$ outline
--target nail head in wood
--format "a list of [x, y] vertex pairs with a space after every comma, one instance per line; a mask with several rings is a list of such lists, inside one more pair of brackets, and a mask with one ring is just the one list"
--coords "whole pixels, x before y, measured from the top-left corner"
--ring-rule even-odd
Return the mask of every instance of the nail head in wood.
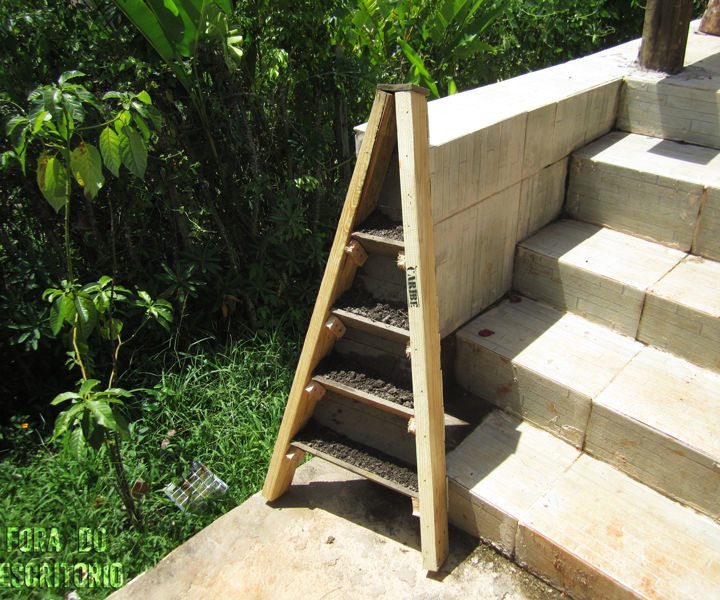
[[330, 331], [336, 339], [340, 338], [346, 333], [346, 328], [342, 321], [335, 315], [331, 315], [329, 319], [327, 320], [325, 325]]
[[353, 262], [359, 267], [362, 267], [366, 261], [368, 257], [367, 253], [363, 246], [356, 240], [352, 240], [345, 248], [345, 251]]

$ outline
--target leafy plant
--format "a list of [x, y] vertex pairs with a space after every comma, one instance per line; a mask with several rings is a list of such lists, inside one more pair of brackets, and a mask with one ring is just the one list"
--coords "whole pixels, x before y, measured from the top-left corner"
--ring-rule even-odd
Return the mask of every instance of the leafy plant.
[[[83, 458], [86, 446], [98, 451], [104, 443], [112, 445], [111, 462], [116, 478], [116, 487], [123, 498], [136, 527], [141, 528], [141, 520], [130, 492], [120, 451], [120, 441], [129, 437], [127, 421], [118, 408], [132, 393], [112, 385], [118, 373], [117, 359], [122, 345], [124, 324], [116, 305], [130, 301], [133, 292], [117, 285], [111, 277], [103, 276], [97, 281], [81, 286], [74, 277], [70, 230], [70, 213], [73, 179], [81, 189], [86, 201], [93, 201], [105, 183], [104, 166], [114, 177], [119, 177], [121, 165], [138, 178], [144, 177], [151, 129], [160, 125], [160, 115], [152, 105], [149, 93], [108, 92], [102, 100], [116, 100], [120, 106], [111, 117], [98, 124], [85, 125], [90, 108], [102, 117], [104, 108], [94, 95], [74, 80], [85, 75], [77, 70], [61, 74], [56, 84], [39, 87], [29, 94], [30, 109], [27, 114], [16, 115], [7, 123], [7, 133], [12, 141], [14, 154], [25, 173], [27, 150], [37, 141], [41, 146], [36, 173], [37, 184], [47, 202], [58, 212], [64, 207], [65, 227], [65, 256], [67, 275], [60, 288], [49, 288], [42, 294], [51, 304], [49, 322], [53, 334], [57, 335], [68, 324], [68, 366], [79, 369], [81, 377], [78, 391], [65, 392], [56, 396], [51, 404], [56, 405], [70, 400], [71, 406], [57, 416], [53, 439], [67, 435], [69, 449], [78, 460]], [[134, 304], [143, 310], [144, 318], [129, 340], [136, 335], [148, 321], [155, 320], [167, 329], [172, 319], [171, 305], [165, 300], [153, 300], [147, 292], [139, 291]], [[111, 350], [111, 366], [107, 386], [97, 389], [101, 381], [92, 377], [94, 366], [90, 345], [91, 336], [96, 333], [108, 343]], [[86, 140], [90, 133], [101, 129], [98, 148]]]
[[405, 61], [400, 74], [407, 82], [423, 85], [429, 89], [432, 97], [439, 98], [443, 89], [449, 94], [457, 92], [456, 67], [459, 61], [494, 53], [495, 49], [487, 42], [484, 34], [494, 21], [506, 10], [507, 2], [503, 0], [448, 0], [416, 2], [409, 0], [359, 0], [356, 11], [352, 17], [351, 38], [358, 47], [369, 52], [372, 62], [384, 65], [404, 56]]

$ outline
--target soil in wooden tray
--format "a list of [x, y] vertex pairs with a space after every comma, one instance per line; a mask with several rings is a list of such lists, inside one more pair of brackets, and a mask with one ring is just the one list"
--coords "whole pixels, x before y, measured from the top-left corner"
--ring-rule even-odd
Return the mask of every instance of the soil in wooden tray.
[[367, 234], [399, 241], [403, 241], [403, 224], [390, 219], [378, 211], [375, 211], [359, 225], [356, 231]]
[[418, 484], [417, 473], [414, 467], [406, 463], [370, 447], [362, 445], [331, 430], [311, 420], [305, 428], [295, 436], [295, 440], [352, 465], [361, 468], [387, 480], [392, 481], [414, 492], [418, 492]]
[[336, 308], [342, 309], [367, 318], [403, 329], [409, 330], [409, 322], [407, 308], [403, 303], [393, 303], [381, 302], [374, 298], [371, 293], [361, 286], [353, 286], [340, 297], [336, 303]]
[[414, 407], [411, 381], [407, 379], [403, 381], [399, 379], [391, 381], [384, 377], [380, 373], [333, 354], [321, 362], [317, 369], [315, 374], [327, 377], [338, 383], [373, 394], [389, 401], [412, 408]]

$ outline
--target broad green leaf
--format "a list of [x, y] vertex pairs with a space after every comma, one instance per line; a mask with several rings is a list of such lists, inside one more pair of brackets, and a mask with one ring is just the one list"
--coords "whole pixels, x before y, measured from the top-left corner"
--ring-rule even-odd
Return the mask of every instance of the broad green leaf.
[[58, 158], [54, 156], [50, 157], [45, 153], [40, 156], [37, 171], [37, 183], [44, 197], [57, 212], [64, 206], [69, 196], [69, 176], [66, 168]]
[[132, 121], [132, 117], [129, 110], [121, 110], [118, 114], [114, 122], [114, 127], [116, 132], [120, 135], [122, 135], [122, 132], [126, 125], [130, 125]]
[[72, 457], [79, 462], [83, 461], [85, 457], [85, 446], [86, 444], [82, 429], [80, 427], [76, 427], [69, 431], [68, 438], [67, 437], [68, 451]]
[[62, 86], [69, 80], [73, 78], [85, 76], [85, 73], [77, 70], [71, 70], [65, 72], [61, 74], [58, 80], [58, 85]]
[[13, 133], [18, 127], [23, 126], [28, 126], [29, 122], [28, 118], [22, 115], [16, 115], [7, 121], [6, 128], [6, 135], [12, 139]]
[[101, 382], [96, 379], [87, 379], [82, 382], [79, 392], [79, 394], [83, 397], [87, 396]]
[[35, 115], [33, 123], [32, 133], [35, 134], [40, 130], [45, 122], [51, 119], [51, 116], [49, 112], [45, 110], [41, 110]]
[[92, 299], [82, 295], [76, 295], [74, 303], [77, 314], [80, 327], [80, 332], [86, 339], [97, 323], [97, 318], [98, 314]]
[[86, 198], [90, 200], [94, 199], [100, 189], [104, 184], [105, 180], [102, 171], [102, 159], [100, 153], [94, 145], [81, 142], [79, 146], [70, 153], [70, 166], [74, 176], [77, 181], [84, 189], [84, 194]]
[[151, 98], [148, 92], [144, 90], [137, 94], [137, 99], [146, 104], [147, 104], [151, 105], [152, 103]]
[[120, 409], [112, 407], [112, 411], [115, 419], [117, 433], [119, 434], [121, 439], [126, 441], [130, 440], [130, 432], [127, 419], [125, 417], [122, 413]]
[[68, 115], [75, 121], [79, 123], [83, 123], [85, 116], [85, 112], [81, 102], [75, 95], [66, 92], [62, 94], [62, 103]]
[[122, 162], [121, 157], [120, 138], [116, 132], [109, 127], [105, 127], [100, 135], [99, 142], [100, 149], [104, 163], [108, 169], [115, 177], [119, 177], [119, 169]]
[[123, 164], [128, 170], [139, 178], [143, 179], [147, 164], [147, 148], [140, 134], [129, 126], [125, 126], [122, 131], [123, 135], [120, 138], [121, 159]]
[[90, 92], [82, 86], [74, 86], [73, 90], [76, 96], [84, 103], [90, 104], [100, 112], [103, 112], [102, 105], [98, 101], [95, 95]]
[[117, 430], [117, 423], [111, 407], [108, 403], [96, 400], [86, 400], [85, 404], [95, 418], [98, 424], [116, 432]]
[[50, 403], [52, 405], [57, 405], [67, 400], [72, 399], [81, 399], [81, 397], [78, 393], [74, 392], [65, 392], [57, 395]]
[[133, 113], [133, 120], [140, 131], [144, 140], [148, 141], [150, 137], [150, 131], [145, 121], [139, 114]]
[[78, 414], [85, 409], [85, 405], [82, 403], [77, 403], [67, 410], [60, 413], [57, 418], [54, 429], [53, 439], [55, 439], [64, 433]]
[[64, 294], [57, 296], [51, 308], [50, 315], [50, 323], [53, 335], [57, 335], [61, 329], [64, 322], [73, 323], [75, 312], [75, 307], [72, 297], [68, 294]]
[[449, 78], [448, 85], [448, 95], [452, 95], [457, 93], [458, 91], [457, 86], [453, 78]]
[[425, 65], [421, 57], [403, 40], [399, 38], [398, 42], [413, 68], [422, 77], [422, 83], [428, 87], [433, 98], [439, 98], [439, 92], [436, 84]]

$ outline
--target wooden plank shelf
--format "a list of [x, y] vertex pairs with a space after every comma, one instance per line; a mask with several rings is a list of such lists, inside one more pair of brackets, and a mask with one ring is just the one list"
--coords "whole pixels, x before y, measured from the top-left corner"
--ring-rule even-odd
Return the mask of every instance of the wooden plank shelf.
[[379, 396], [363, 390], [335, 381], [331, 378], [323, 375], [315, 375], [312, 380], [322, 385], [327, 390], [333, 391], [344, 396], [393, 414], [409, 419], [414, 416], [414, 409], [410, 407], [385, 399]]
[[355, 313], [345, 308], [332, 308], [331, 313], [341, 319], [346, 326], [368, 332], [388, 340], [404, 343], [409, 342], [409, 330], [375, 320]]
[[419, 498], [417, 475], [415, 468], [388, 455], [339, 435], [311, 420], [305, 428], [298, 433], [291, 443], [291, 447], [296, 448], [333, 463], [367, 479], [408, 496], [415, 498]]
[[399, 253], [404, 251], [404, 242], [399, 240], [389, 238], [374, 234], [357, 231], [352, 233], [351, 237], [361, 243], [367, 252], [388, 256], [396, 257]]

